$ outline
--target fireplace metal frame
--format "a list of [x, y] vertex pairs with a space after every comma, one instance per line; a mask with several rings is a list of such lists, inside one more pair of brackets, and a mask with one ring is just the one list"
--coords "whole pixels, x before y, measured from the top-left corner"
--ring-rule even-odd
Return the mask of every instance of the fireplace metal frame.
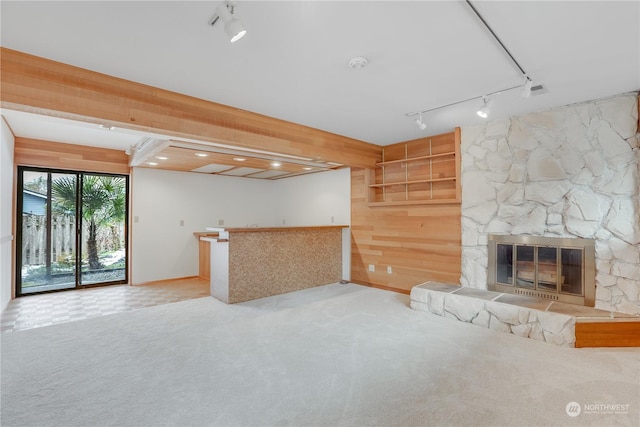
[[[488, 235], [488, 289], [493, 291], [530, 296], [574, 304], [593, 307], [595, 303], [595, 276], [596, 272], [595, 265], [595, 240], [591, 239], [526, 236], [504, 235]], [[496, 250], [498, 244], [507, 244], [523, 246], [551, 247], [559, 249], [578, 249], [582, 251], [582, 283], [583, 295], [579, 295], [536, 289], [532, 290], [519, 287], [513, 284], [498, 283], [497, 278], [497, 263]]]

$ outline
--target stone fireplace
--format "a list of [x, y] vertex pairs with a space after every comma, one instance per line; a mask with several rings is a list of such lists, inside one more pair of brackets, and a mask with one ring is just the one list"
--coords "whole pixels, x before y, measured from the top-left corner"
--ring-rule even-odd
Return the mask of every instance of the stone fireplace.
[[[640, 314], [640, 136], [638, 132], [638, 93], [630, 93], [513, 118], [462, 128], [461, 154], [462, 194], [462, 264], [461, 285], [487, 290], [489, 279], [489, 235], [590, 239], [595, 243], [595, 308], [630, 314]], [[544, 285], [534, 277], [528, 285], [539, 292]], [[537, 274], [553, 273], [553, 265], [546, 265]], [[536, 257], [531, 251], [523, 256]], [[529, 278], [537, 270], [528, 270]]]
[[498, 235], [488, 235], [488, 290], [536, 297], [556, 301], [593, 307], [595, 302], [595, 240], [591, 239]]

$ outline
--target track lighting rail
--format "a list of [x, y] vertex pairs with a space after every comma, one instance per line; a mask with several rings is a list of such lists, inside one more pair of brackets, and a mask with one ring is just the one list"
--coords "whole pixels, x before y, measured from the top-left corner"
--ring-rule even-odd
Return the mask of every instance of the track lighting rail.
[[422, 117], [423, 114], [442, 109], [479, 99], [485, 99], [484, 108], [488, 109], [487, 100], [492, 96], [515, 89], [520, 89], [524, 88], [522, 93], [522, 97], [527, 98], [531, 95], [531, 90], [533, 81], [529, 75], [502, 41], [475, 7], [470, 0], [464, 0], [482, 24], [488, 31], [517, 68], [524, 78], [524, 83], [519, 85], [513, 86], [500, 90], [475, 96], [432, 108], [419, 111], [410, 112], [405, 114], [408, 117], [420, 116], [414, 120], [423, 131], [427, 126]]
[[508, 56], [521, 73], [527, 80], [531, 80], [527, 72], [523, 68], [512, 54], [497, 35], [478, 11], [470, 1], [466, 0], [467, 4], [482, 23], [491, 34], [503, 50]]
[[518, 85], [485, 94], [476, 96], [469, 98], [457, 101], [444, 105], [424, 110], [413, 112], [411, 112], [404, 114], [408, 117], [412, 117], [418, 115], [423, 114], [445, 108], [460, 104], [479, 99], [486, 98], [506, 92], [511, 90], [516, 89], [522, 88], [523, 85]]

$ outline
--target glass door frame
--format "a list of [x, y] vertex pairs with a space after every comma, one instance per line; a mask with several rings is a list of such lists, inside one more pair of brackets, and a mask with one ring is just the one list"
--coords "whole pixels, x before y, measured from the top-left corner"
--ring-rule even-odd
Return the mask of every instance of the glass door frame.
[[[16, 205], [16, 229], [15, 264], [16, 268], [15, 281], [15, 293], [16, 297], [71, 290], [122, 284], [128, 283], [129, 275], [129, 208], [130, 202], [129, 175], [110, 173], [70, 170], [41, 167], [17, 166], [16, 186], [17, 190]], [[29, 172], [47, 173], [47, 201], [52, 200], [51, 175], [56, 174], [76, 175], [75, 238], [75, 285], [67, 288], [46, 290], [26, 293], [22, 291], [22, 266], [23, 254], [22, 250], [23, 234], [23, 201], [24, 171]], [[124, 178], [125, 182], [124, 243], [125, 256], [124, 271], [124, 279], [86, 284], [82, 284], [82, 243], [83, 239], [82, 198], [82, 188], [84, 175]], [[47, 219], [46, 242], [46, 265], [50, 270], [51, 258], [51, 230], [52, 208], [51, 203], [47, 203], [46, 215]]]

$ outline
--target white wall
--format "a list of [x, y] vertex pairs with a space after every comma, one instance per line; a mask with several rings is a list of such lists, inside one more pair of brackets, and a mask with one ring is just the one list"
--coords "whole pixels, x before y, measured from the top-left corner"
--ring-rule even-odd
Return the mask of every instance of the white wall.
[[204, 231], [206, 227], [218, 226], [218, 220], [224, 220], [224, 226], [234, 227], [250, 225], [272, 226], [275, 215], [275, 205], [272, 199], [273, 182], [269, 181], [181, 172], [155, 170], [144, 168], [134, 168], [132, 176], [132, 282], [136, 284], [151, 281], [198, 275], [198, 254], [197, 241], [192, 233], [196, 231]]
[[276, 195], [278, 203], [277, 220], [278, 225], [282, 225], [283, 221], [288, 226], [340, 225], [350, 225], [350, 169], [346, 168], [338, 170], [306, 175], [274, 181], [276, 185]]
[[13, 204], [12, 204], [14, 168], [14, 137], [4, 119], [0, 119], [0, 228], [0, 310], [4, 310], [11, 299], [12, 291], [11, 259], [12, 251], [12, 224]]
[[[273, 181], [181, 172], [163, 171], [144, 168], [135, 168], [132, 175], [132, 282], [136, 284], [145, 282], [198, 275], [198, 247], [193, 232], [204, 231], [206, 227], [217, 226], [222, 219], [225, 227], [260, 226], [279, 226], [284, 221], [286, 226], [330, 225], [333, 216], [333, 223], [346, 225], [350, 224], [350, 174], [348, 169], [320, 173]], [[349, 257], [343, 256], [347, 262], [347, 270]]]

